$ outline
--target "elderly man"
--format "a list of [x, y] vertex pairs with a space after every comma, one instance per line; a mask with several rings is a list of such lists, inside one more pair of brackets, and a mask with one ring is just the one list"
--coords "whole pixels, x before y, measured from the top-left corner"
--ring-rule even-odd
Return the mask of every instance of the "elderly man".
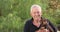
[[44, 18], [42, 18], [42, 11], [40, 6], [38, 5], [32, 5], [31, 8], [30, 15], [33, 17], [27, 21], [24, 27], [24, 32], [57, 32], [57, 30], [56, 29], [50, 21]]

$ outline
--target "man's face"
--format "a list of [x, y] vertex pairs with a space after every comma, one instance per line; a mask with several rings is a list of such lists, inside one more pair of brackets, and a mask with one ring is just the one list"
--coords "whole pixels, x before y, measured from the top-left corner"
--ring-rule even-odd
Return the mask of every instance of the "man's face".
[[42, 14], [42, 12], [37, 8], [33, 8], [31, 14], [31, 15], [33, 18], [33, 19], [37, 20], [38, 18], [39, 20]]

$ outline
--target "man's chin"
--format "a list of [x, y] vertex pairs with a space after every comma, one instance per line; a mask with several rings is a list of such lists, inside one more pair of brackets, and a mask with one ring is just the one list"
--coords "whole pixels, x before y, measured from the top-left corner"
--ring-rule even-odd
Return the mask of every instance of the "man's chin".
[[35, 20], [40, 20], [40, 18], [35, 18]]

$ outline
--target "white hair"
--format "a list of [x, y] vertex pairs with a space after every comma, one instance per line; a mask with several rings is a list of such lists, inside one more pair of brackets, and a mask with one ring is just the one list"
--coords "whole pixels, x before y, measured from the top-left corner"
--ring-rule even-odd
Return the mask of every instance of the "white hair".
[[31, 9], [30, 11], [31, 13], [33, 8], [38, 8], [41, 13], [41, 7], [38, 5], [35, 4], [31, 6]]

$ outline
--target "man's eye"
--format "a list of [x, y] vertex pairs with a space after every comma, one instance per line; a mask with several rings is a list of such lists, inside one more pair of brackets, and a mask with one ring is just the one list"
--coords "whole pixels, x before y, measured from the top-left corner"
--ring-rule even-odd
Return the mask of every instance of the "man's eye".
[[39, 13], [38, 11], [37, 13]]

